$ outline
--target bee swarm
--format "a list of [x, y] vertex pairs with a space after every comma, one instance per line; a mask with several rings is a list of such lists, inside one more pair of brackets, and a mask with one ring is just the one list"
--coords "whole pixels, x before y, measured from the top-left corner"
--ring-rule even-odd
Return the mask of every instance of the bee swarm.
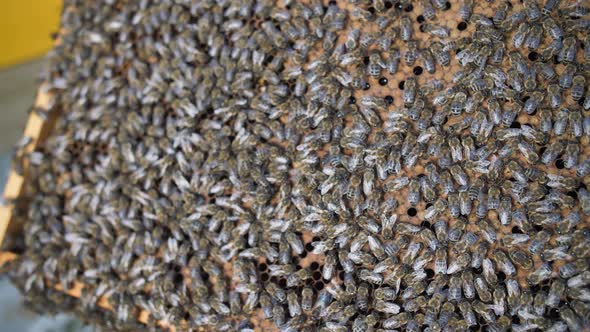
[[[34, 309], [45, 312], [69, 311], [108, 330], [145, 330], [136, 318], [141, 311], [149, 312], [147, 328], [158, 331], [164, 325], [179, 330], [243, 331], [273, 329], [284, 331], [509, 331], [580, 331], [590, 326], [590, 146], [590, 5], [582, 1], [368, 0], [328, 1], [251, 0], [65, 1], [61, 32], [44, 77], [51, 100], [46, 110], [35, 109], [41, 116], [60, 116], [47, 140], [31, 154], [22, 152], [26, 138], [16, 151], [15, 165], [21, 171], [27, 163], [27, 179], [17, 214], [24, 222], [24, 253], [9, 265], [9, 274]], [[85, 284], [79, 301], [52, 288], [70, 289], [76, 281]], [[100, 297], [108, 298], [112, 313], [95, 305]]]

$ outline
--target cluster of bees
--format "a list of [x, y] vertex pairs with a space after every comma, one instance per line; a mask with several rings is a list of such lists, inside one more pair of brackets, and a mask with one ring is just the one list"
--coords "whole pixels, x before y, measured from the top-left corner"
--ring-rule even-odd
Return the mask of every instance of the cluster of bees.
[[[272, 0], [176, 1], [68, 1], [64, 8], [61, 33], [45, 76], [52, 98], [48, 109], [35, 111], [58, 118], [55, 129], [41, 147], [16, 159], [29, 165], [24, 196], [28, 208], [17, 211], [24, 221], [24, 253], [11, 265], [11, 276], [36, 309], [74, 311], [88, 321], [112, 330], [146, 329], [136, 321], [140, 310], [149, 311], [148, 329], [159, 330], [158, 320], [182, 330], [251, 331], [269, 322], [280, 331], [535, 331], [579, 331], [590, 326], [590, 192], [590, 94], [588, 80], [590, 64], [590, 7], [582, 1], [498, 0], [494, 2], [423, 0], [276, 1]], [[77, 280], [85, 285], [78, 301], [52, 289], [56, 285], [69, 290]], [[107, 297], [114, 311], [104, 312], [95, 302]]]

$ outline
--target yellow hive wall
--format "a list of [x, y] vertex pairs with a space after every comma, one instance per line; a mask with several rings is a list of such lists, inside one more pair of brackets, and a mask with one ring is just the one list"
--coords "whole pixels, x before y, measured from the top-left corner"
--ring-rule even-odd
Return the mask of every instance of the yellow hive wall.
[[36, 58], [44, 54], [51, 49], [53, 42], [50, 35], [58, 30], [59, 24], [59, 18], [62, 5], [62, 0], [4, 0], [0, 2], [0, 69]]

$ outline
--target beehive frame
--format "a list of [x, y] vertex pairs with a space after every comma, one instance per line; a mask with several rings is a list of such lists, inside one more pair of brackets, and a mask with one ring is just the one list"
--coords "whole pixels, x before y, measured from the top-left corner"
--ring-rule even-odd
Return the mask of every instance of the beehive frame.
[[[0, 246], [4, 241], [5, 237], [18, 230], [13, 214], [14, 202], [20, 195], [23, 187], [27, 172], [25, 167], [24, 172], [21, 176], [13, 170], [10, 172], [4, 193], [7, 204], [0, 207]], [[359, 90], [355, 92], [355, 97], [359, 98], [364, 94], [382, 96], [391, 95], [394, 99], [394, 105], [400, 108], [402, 104], [402, 92], [397, 85], [407, 77], [414, 76], [412, 69], [406, 66], [400, 66], [400, 70], [394, 75], [384, 75], [388, 80], [388, 85], [380, 86], [376, 80], [370, 81], [372, 87], [367, 91]], [[38, 147], [53, 129], [54, 124], [59, 115], [54, 114], [46, 121], [33, 111], [29, 117], [23, 135], [33, 139], [24, 151], [30, 152]], [[445, 17], [439, 17], [436, 22], [449, 28], [454, 39], [460, 34], [468, 35], [473, 32], [474, 28], [471, 24], [462, 32], [457, 31], [457, 27], [460, 20], [458, 16], [459, 2], [451, 0], [452, 8], [446, 12]], [[453, 59], [450, 67], [442, 68], [438, 67], [436, 73], [432, 75], [426, 73], [416, 77], [419, 84], [423, 84], [429, 80], [435, 78], [445, 82], [450, 82], [452, 73], [459, 69], [457, 62]], [[65, 291], [59, 284], [54, 288], [71, 296], [79, 298], [84, 285], [76, 281], [71, 289]], [[35, 101], [35, 106], [41, 108], [47, 105], [51, 96], [41, 87]], [[17, 258], [18, 254], [8, 251], [0, 251], [0, 268], [8, 262]], [[415, 18], [422, 12], [420, 6], [416, 3], [413, 12], [408, 14], [412, 19], [414, 31], [418, 31], [420, 25]], [[97, 305], [103, 309], [112, 310], [107, 298], [103, 296], [99, 300]], [[258, 324], [255, 330], [269, 330], [274, 329], [273, 324], [265, 321]], [[486, 1], [479, 5], [478, 11], [491, 15], [491, 9]], [[137, 317], [140, 322], [147, 323], [149, 315], [148, 311], [141, 311]], [[315, 255], [302, 262], [302, 267], [314, 260], [322, 261], [323, 257]], [[162, 321], [157, 323], [162, 328], [174, 331], [175, 327]], [[422, 221], [424, 212], [424, 205], [418, 207], [418, 219]], [[410, 206], [400, 201], [399, 211], [404, 211]], [[418, 42], [425, 42], [429, 35], [418, 36]], [[522, 116], [518, 120], [523, 123], [527, 123], [527, 116]], [[590, 152], [590, 147], [581, 153], [587, 156]], [[422, 168], [418, 167], [413, 172], [418, 173], [422, 172]], [[308, 234], [304, 234], [307, 242], [312, 237]], [[348, 3], [343, 3], [338, 5], [345, 8]], [[401, 191], [400, 196], [405, 195], [406, 191]], [[346, 36], [340, 36], [340, 43]], [[521, 5], [515, 2], [515, 6]]]

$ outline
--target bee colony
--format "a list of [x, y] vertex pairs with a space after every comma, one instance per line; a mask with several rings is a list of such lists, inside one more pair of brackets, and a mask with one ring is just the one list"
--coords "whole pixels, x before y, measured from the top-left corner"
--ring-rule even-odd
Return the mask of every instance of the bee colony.
[[9, 241], [23, 247], [4, 267], [33, 309], [45, 312], [67, 311], [107, 330], [316, 331], [581, 331], [590, 327], [590, 145], [590, 34], [590, 4], [583, 1], [367, 0], [329, 1], [250, 0], [202, 1], [111, 1], [66, 1], [58, 43], [50, 55], [42, 89], [49, 95], [46, 106], [33, 109], [38, 116], [57, 119], [50, 133], [36, 148], [27, 150], [26, 137], [15, 153], [15, 170], [27, 175], [13, 212], [24, 231]]

